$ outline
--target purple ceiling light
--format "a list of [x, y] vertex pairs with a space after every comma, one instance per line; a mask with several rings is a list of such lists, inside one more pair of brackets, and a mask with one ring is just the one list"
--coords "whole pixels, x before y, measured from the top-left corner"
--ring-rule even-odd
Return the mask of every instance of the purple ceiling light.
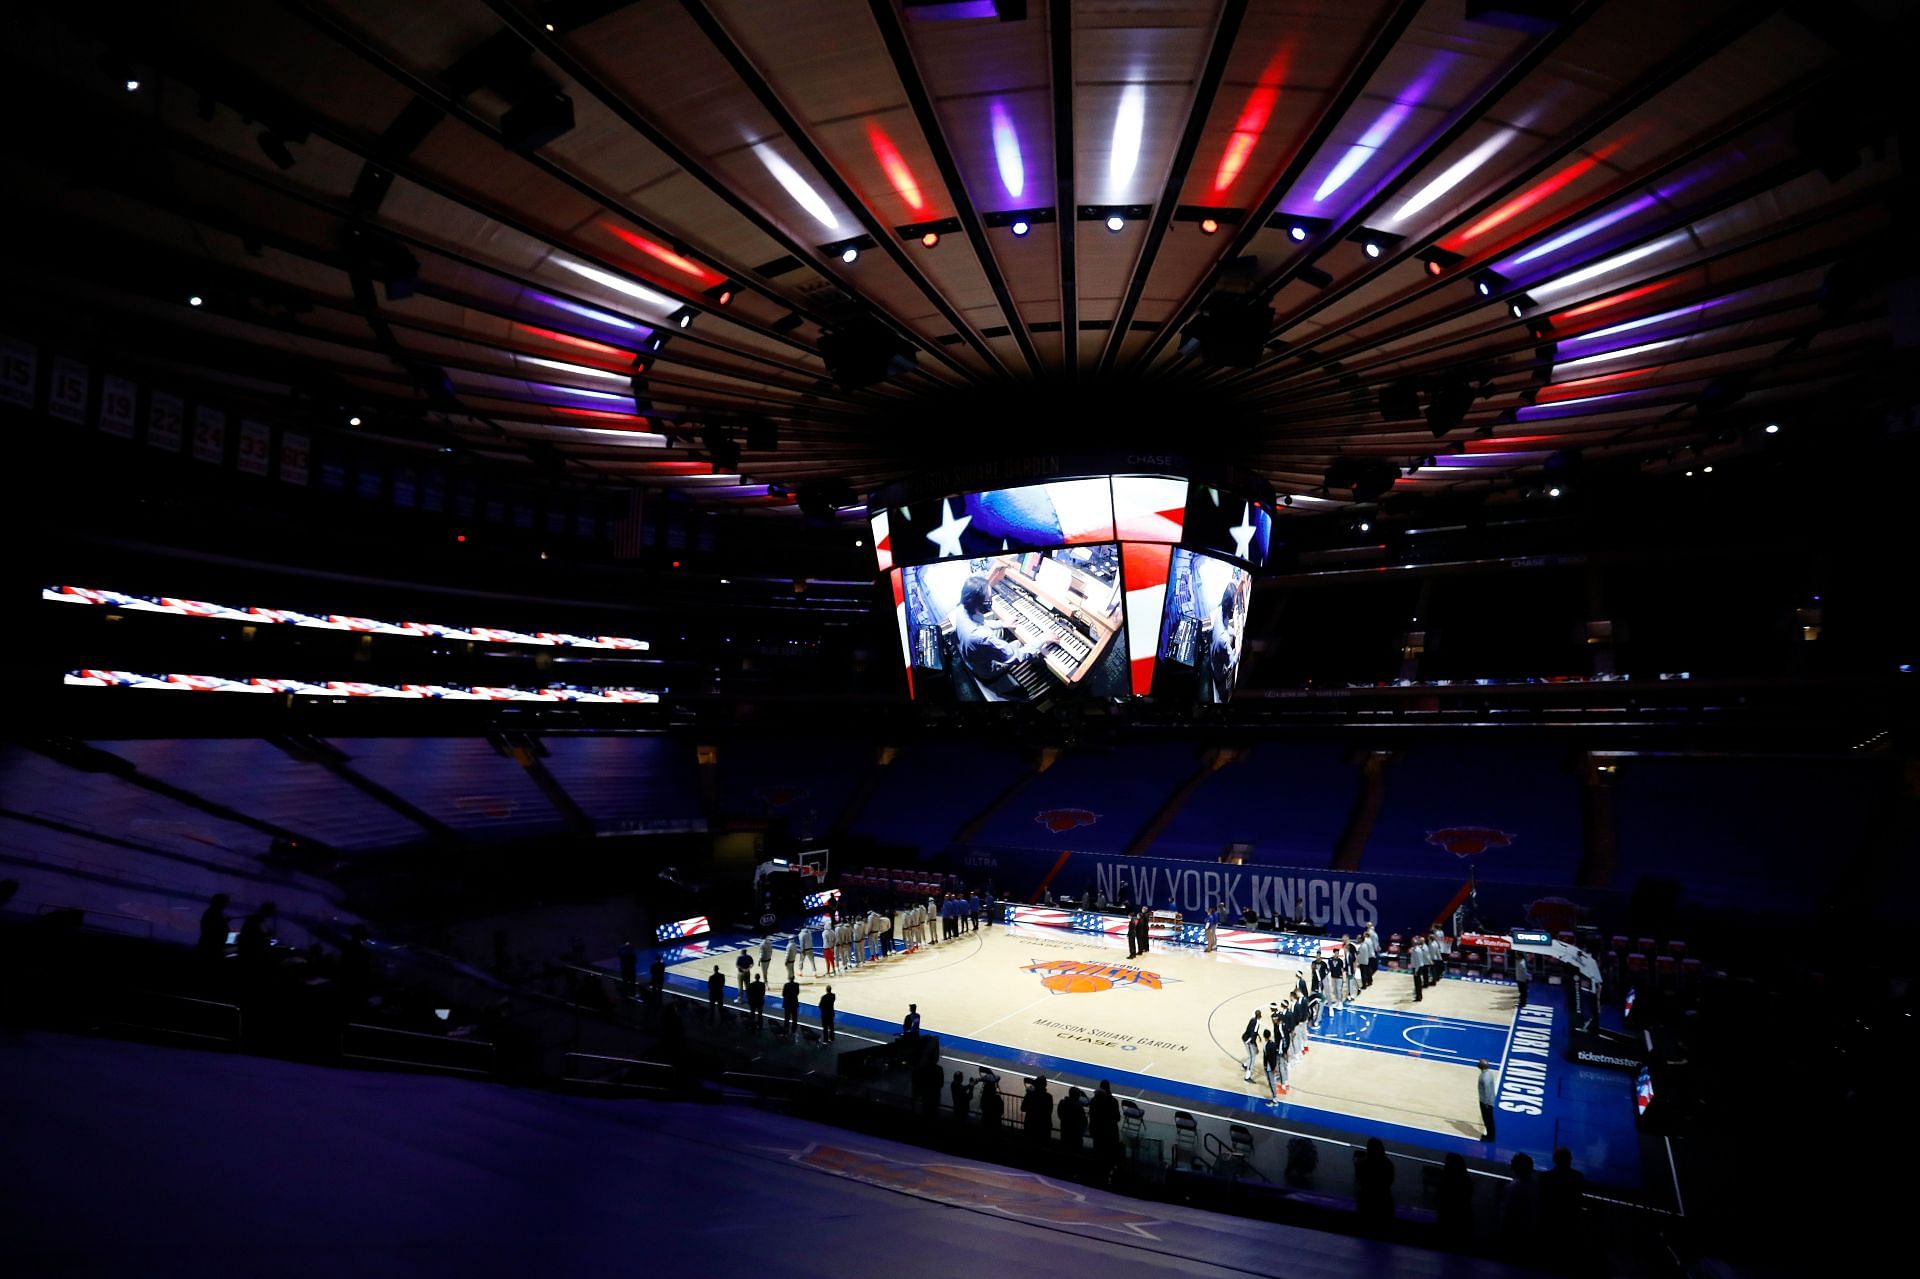
[[995, 99], [990, 105], [992, 138], [1001, 184], [1009, 197], [1019, 199], [1023, 196], [1025, 179], [1023, 159], [1018, 135], [1009, 111], [1001, 100]]
[[1359, 140], [1348, 149], [1320, 185], [1313, 198], [1313, 204], [1320, 204], [1341, 189], [1377, 151], [1384, 147], [1415, 107], [1421, 103], [1430, 91], [1449, 57], [1443, 54], [1431, 64], [1423, 75], [1399, 95], [1376, 118]]

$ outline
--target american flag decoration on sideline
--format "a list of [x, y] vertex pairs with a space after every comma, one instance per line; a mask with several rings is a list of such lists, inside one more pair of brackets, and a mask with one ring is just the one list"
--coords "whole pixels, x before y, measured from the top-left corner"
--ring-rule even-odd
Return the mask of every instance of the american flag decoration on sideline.
[[708, 917], [699, 916], [660, 925], [656, 929], [656, 941], [664, 942], [694, 937], [707, 933], [710, 929]]

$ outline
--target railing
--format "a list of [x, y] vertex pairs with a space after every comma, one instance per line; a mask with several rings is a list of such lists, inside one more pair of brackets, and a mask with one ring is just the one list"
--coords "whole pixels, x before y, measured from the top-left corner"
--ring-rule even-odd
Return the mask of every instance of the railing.
[[657, 1062], [573, 1051], [563, 1054], [564, 1068], [561, 1082], [578, 1087], [601, 1088], [632, 1092], [660, 1093], [678, 1090], [681, 1086], [681, 1076], [674, 1067]]
[[232, 1047], [240, 1046], [244, 1025], [241, 1009], [236, 1005], [161, 992], [128, 989], [112, 992], [99, 1019], [101, 1025]]
[[342, 1030], [339, 1053], [342, 1059], [422, 1069], [485, 1076], [493, 1074], [495, 1069], [495, 1046], [487, 1041], [436, 1035], [349, 1022]]
[[105, 932], [151, 940], [153, 935], [153, 921], [142, 918], [57, 903], [40, 903], [37, 915], [43, 919], [50, 915], [71, 912], [79, 916], [79, 927], [90, 931]]

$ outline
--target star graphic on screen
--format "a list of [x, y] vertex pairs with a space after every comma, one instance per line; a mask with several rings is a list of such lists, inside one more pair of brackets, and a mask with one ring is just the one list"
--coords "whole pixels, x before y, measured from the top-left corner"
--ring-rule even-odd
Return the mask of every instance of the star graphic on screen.
[[1256, 527], [1252, 524], [1250, 516], [1250, 504], [1243, 504], [1243, 516], [1242, 523], [1229, 531], [1235, 542], [1236, 548], [1236, 556], [1244, 560], [1249, 558], [1249, 544], [1256, 531]]
[[967, 515], [955, 516], [950, 501], [943, 503], [943, 523], [926, 534], [927, 538], [935, 544], [941, 556], [956, 557], [963, 553], [960, 542], [961, 535], [971, 522], [972, 517]]

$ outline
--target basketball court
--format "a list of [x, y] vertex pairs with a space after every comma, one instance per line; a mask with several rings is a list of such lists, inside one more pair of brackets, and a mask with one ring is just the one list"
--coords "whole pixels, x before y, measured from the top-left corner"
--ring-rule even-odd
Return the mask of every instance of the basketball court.
[[[833, 975], [838, 1015], [898, 1027], [910, 1004], [918, 1004], [924, 1029], [955, 1051], [969, 1045], [1032, 1068], [1113, 1078], [1115, 1086], [1193, 1096], [1208, 1108], [1249, 1109], [1328, 1121], [1342, 1117], [1476, 1143], [1482, 1133], [1476, 1089], [1478, 1060], [1501, 1064], [1517, 1009], [1516, 990], [1510, 984], [1448, 978], [1415, 1003], [1411, 977], [1383, 971], [1348, 1007], [1334, 1007], [1310, 1033], [1308, 1053], [1291, 1066], [1289, 1093], [1271, 1110], [1263, 1075], [1246, 1084], [1240, 1035], [1250, 1015], [1292, 994], [1305, 961], [1291, 957], [1163, 944], [1130, 961], [1121, 939], [1016, 923], [992, 927]], [[674, 976], [703, 983], [717, 959], [731, 984], [735, 947], [711, 946], [669, 968]], [[806, 1021], [817, 1021], [817, 1000], [829, 979], [801, 961], [799, 978]], [[774, 993], [785, 979], [784, 957], [777, 955], [769, 983]]]

